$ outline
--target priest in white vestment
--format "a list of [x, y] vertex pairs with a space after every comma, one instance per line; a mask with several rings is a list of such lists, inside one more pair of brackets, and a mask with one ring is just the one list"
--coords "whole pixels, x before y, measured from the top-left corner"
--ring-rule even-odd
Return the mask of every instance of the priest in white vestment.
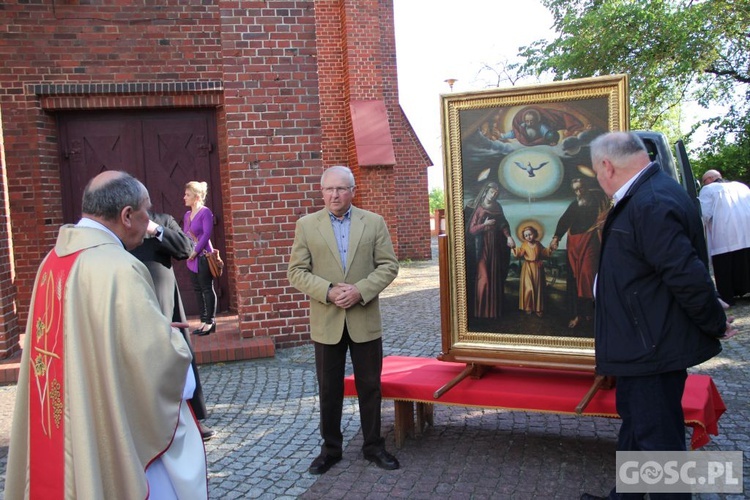
[[704, 225], [706, 229], [707, 243], [712, 262], [717, 291], [722, 299], [730, 305], [734, 304], [736, 299], [750, 292], [750, 188], [741, 182], [724, 180], [719, 171], [711, 169], [704, 173], [699, 197]]
[[124, 172], [107, 171], [93, 178], [85, 189], [80, 223], [61, 227], [55, 247], [43, 261], [35, 282], [25, 337], [7, 467], [5, 499], [37, 498], [52, 499], [207, 499], [205, 452], [198, 427], [185, 399], [191, 397], [194, 384], [190, 368], [191, 354], [180, 332], [162, 315], [147, 268], [126, 250], [141, 244], [149, 221], [147, 210], [152, 206], [144, 185]]

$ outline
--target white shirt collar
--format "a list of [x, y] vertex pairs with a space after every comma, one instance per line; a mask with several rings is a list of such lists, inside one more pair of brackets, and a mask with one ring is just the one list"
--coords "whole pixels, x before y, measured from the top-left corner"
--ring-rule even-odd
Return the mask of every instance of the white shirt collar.
[[108, 228], [99, 222], [89, 218], [83, 217], [79, 221], [74, 227], [84, 227], [98, 229], [106, 232], [110, 234], [124, 247], [124, 245], [119, 237], [115, 234]]
[[617, 204], [625, 195], [630, 188], [643, 173], [645, 170], [653, 164], [653, 162], [651, 162], [642, 169], [615, 192], [613, 196], [613, 206]]

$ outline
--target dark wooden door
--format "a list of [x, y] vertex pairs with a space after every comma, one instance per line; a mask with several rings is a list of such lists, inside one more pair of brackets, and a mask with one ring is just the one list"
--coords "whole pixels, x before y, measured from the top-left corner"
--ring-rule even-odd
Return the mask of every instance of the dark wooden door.
[[[76, 222], [80, 216], [82, 194], [88, 179], [105, 170], [121, 170], [129, 172], [143, 182], [149, 191], [154, 211], [169, 213], [181, 224], [186, 210], [183, 200], [185, 183], [192, 180], [205, 181], [210, 185], [207, 205], [215, 215], [212, 241], [217, 248], [226, 249], [222, 222], [221, 195], [216, 148], [216, 132], [215, 119], [212, 109], [191, 110], [127, 111], [105, 112], [73, 112], [60, 114], [58, 120], [61, 154], [61, 179], [63, 187], [63, 213], [65, 222]], [[174, 268], [186, 310], [189, 315], [197, 314], [197, 303], [184, 262], [174, 262]], [[219, 311], [228, 310], [227, 278], [226, 274], [216, 284]]]
[[61, 173], [64, 222], [75, 223], [80, 217], [83, 191], [88, 181], [96, 175], [106, 170], [122, 170], [130, 173], [141, 180], [144, 178], [140, 133], [132, 124], [108, 115], [91, 115], [89, 119], [77, 120], [69, 120], [67, 115], [60, 120], [62, 164]]

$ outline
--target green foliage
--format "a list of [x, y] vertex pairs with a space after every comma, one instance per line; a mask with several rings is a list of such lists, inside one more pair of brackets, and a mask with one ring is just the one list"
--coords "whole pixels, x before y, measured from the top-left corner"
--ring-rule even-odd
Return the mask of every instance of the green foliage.
[[729, 112], [724, 116], [710, 118], [713, 127], [700, 154], [717, 158], [724, 154], [721, 149], [734, 145], [731, 156], [747, 168], [750, 158], [742, 144], [747, 143], [750, 130], [746, 125], [749, 110], [747, 94], [750, 83], [750, 0], [540, 0], [553, 14], [557, 39], [551, 41], [541, 40], [521, 49], [521, 55], [527, 60], [520, 70], [528, 75], [550, 74], [557, 80], [625, 73], [629, 75], [631, 129], [655, 129], [665, 132], [672, 141], [678, 135], [682, 103], [693, 100], [707, 109], [716, 105], [729, 106]]
[[735, 143], [722, 142], [710, 143], [699, 151], [698, 159], [690, 162], [697, 179], [700, 179], [705, 171], [711, 169], [719, 170], [725, 179], [740, 181], [750, 185], [750, 166], [748, 160], [750, 156], [750, 131], [747, 125], [745, 131]]
[[443, 189], [439, 188], [433, 188], [429, 193], [429, 208], [431, 213], [433, 213], [438, 209], [445, 209], [445, 195]]

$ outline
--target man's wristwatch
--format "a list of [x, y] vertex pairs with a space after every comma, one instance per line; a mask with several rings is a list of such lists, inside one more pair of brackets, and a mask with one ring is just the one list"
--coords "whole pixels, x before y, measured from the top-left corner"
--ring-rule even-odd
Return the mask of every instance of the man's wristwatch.
[[159, 225], [160, 226], [157, 226], [154, 233], [154, 237], [159, 239], [160, 240], [161, 240], [164, 232], [164, 230], [163, 226]]

